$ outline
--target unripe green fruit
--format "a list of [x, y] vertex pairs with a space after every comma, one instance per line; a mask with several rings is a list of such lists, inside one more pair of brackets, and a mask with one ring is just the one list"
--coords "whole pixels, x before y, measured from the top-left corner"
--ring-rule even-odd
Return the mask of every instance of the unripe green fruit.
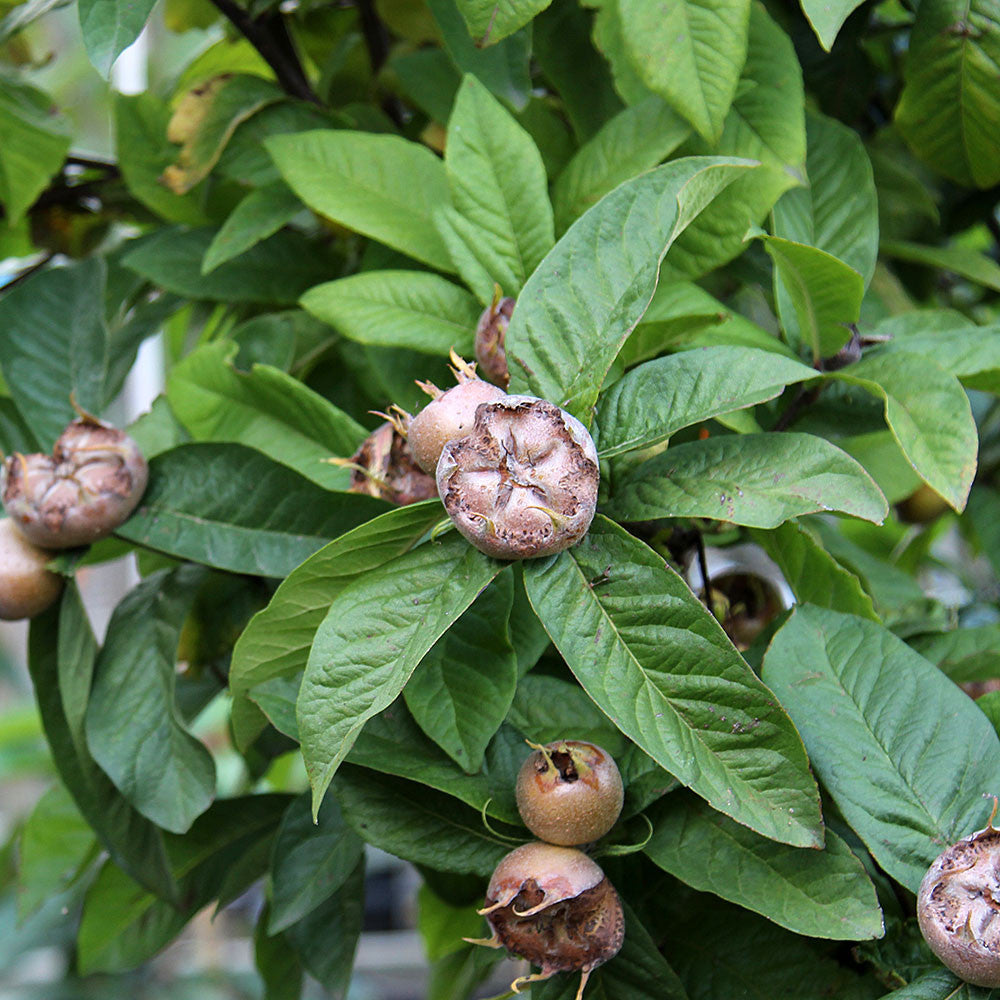
[[557, 741], [535, 749], [522, 764], [517, 778], [516, 795], [518, 808], [524, 822], [535, 836], [552, 844], [568, 846], [585, 844], [603, 837], [613, 826], [621, 813], [624, 796], [622, 779], [614, 760], [599, 746], [585, 741]]
[[922, 880], [917, 897], [917, 915], [921, 931], [929, 947], [949, 969], [966, 982], [988, 988], [1000, 988], [1000, 831], [992, 826], [992, 818], [988, 826], [951, 846], [936, 859]]
[[40, 549], [29, 542], [18, 529], [10, 518], [0, 519], [0, 620], [18, 620], [33, 617], [45, 610], [58, 598], [64, 582], [61, 576], [46, 569], [46, 564], [52, 557], [52, 553]]

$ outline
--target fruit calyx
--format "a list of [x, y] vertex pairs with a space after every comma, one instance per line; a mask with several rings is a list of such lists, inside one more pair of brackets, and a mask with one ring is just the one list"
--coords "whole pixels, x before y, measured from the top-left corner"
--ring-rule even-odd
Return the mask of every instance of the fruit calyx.
[[496, 285], [492, 302], [483, 312], [478, 321], [475, 336], [475, 356], [480, 369], [490, 381], [506, 390], [509, 384], [509, 372], [505, 349], [505, 338], [516, 302], [512, 297], [503, 297], [500, 286]]
[[387, 420], [368, 436], [350, 459], [333, 459], [331, 463], [349, 468], [352, 474], [349, 491], [377, 497], [402, 506], [437, 496], [435, 480], [418, 466], [406, 438], [393, 421]]

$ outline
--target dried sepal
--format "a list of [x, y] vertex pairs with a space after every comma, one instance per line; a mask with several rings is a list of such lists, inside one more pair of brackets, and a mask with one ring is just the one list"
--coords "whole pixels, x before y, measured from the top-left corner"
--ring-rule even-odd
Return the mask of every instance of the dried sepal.
[[407, 440], [391, 421], [379, 426], [361, 445], [356, 453], [348, 460], [335, 460], [351, 470], [350, 491], [378, 497], [402, 506], [435, 497], [437, 493], [434, 478], [426, 473], [417, 465]]
[[478, 365], [487, 379], [506, 390], [509, 384], [509, 372], [505, 348], [506, 334], [515, 305], [515, 299], [501, 296], [500, 287], [496, 286], [495, 294], [492, 302], [480, 316], [475, 333], [475, 352]]

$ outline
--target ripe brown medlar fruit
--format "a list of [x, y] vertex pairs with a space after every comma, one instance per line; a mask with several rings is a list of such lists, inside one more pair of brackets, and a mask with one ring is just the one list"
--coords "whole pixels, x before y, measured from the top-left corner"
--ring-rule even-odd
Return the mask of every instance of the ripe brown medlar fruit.
[[516, 302], [512, 297], [500, 297], [499, 285], [492, 304], [482, 313], [478, 322], [475, 337], [475, 355], [480, 369], [490, 381], [506, 390], [509, 384], [509, 372], [505, 349], [505, 337]]
[[521, 818], [532, 833], [540, 839], [556, 845], [571, 846], [585, 844], [603, 837], [613, 826], [621, 813], [624, 797], [623, 785], [619, 769], [610, 755], [599, 746], [585, 741], [563, 740], [536, 747], [519, 769], [516, 786], [516, 799]]
[[61, 576], [46, 569], [46, 564], [53, 555], [33, 545], [22, 535], [11, 518], [0, 519], [0, 619], [10, 621], [31, 618], [48, 608], [59, 596], [64, 582]]
[[624, 918], [619, 896], [599, 866], [582, 851], [535, 842], [520, 846], [501, 860], [490, 881], [482, 914], [486, 916], [494, 936], [478, 943], [503, 948], [541, 968], [539, 973], [518, 978], [510, 985], [515, 994], [524, 985], [549, 978], [557, 972], [582, 972], [577, 998], [581, 998], [591, 971], [615, 956], [623, 945]]
[[349, 460], [332, 460], [351, 469], [351, 484], [348, 491], [378, 497], [398, 505], [406, 505], [437, 496], [435, 480], [418, 466], [406, 439], [390, 421], [381, 425], [363, 441], [358, 450]]
[[445, 392], [430, 383], [418, 383], [433, 399], [414, 417], [401, 411], [402, 426], [418, 465], [426, 472], [433, 475], [443, 448], [447, 442], [468, 434], [472, 428], [477, 408], [480, 404], [506, 398], [503, 390], [478, 378], [475, 373], [475, 368], [452, 352], [452, 368], [458, 384]]
[[994, 809], [987, 826], [948, 848], [935, 860], [921, 882], [917, 900], [917, 913], [920, 929], [929, 947], [949, 969], [966, 982], [979, 986], [993, 988], [1000, 987], [1000, 831], [992, 825], [998, 808], [994, 799]]
[[69, 424], [55, 444], [52, 455], [15, 453], [6, 460], [0, 480], [0, 493], [4, 507], [30, 541], [44, 548], [59, 549], [89, 544], [108, 536], [130, 516], [146, 488], [148, 469], [146, 461], [135, 442], [123, 432], [88, 415], [84, 415]]
[[578, 420], [555, 405], [534, 397], [518, 395], [479, 405], [471, 433], [445, 445], [436, 470], [438, 492], [459, 532], [482, 552], [500, 559], [525, 559], [555, 554], [582, 539], [595, 515], [600, 473], [596, 448], [588, 432]]

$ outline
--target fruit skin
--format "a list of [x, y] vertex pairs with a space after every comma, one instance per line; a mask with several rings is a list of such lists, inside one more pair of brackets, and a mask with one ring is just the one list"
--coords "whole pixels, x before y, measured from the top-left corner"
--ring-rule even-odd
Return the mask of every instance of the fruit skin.
[[4, 517], [0, 522], [0, 619], [13, 621], [33, 617], [45, 610], [60, 596], [64, 582], [63, 577], [44, 568], [53, 555], [30, 543], [18, 529], [13, 520]]
[[398, 505], [406, 505], [437, 496], [435, 480], [418, 466], [406, 439], [391, 422], [385, 422], [363, 441], [355, 455], [346, 463], [351, 469], [351, 483], [349, 491], [378, 497]]
[[1000, 831], [992, 826], [992, 817], [989, 825], [948, 848], [935, 860], [922, 880], [917, 896], [917, 915], [921, 931], [929, 947], [949, 969], [965, 981], [974, 985], [993, 988], [1000, 987], [1000, 920], [996, 919], [1000, 898]]
[[523, 821], [536, 837], [556, 845], [571, 846], [589, 843], [605, 835], [613, 826], [621, 813], [624, 797], [623, 783], [617, 766], [609, 754], [599, 746], [583, 741], [562, 740], [534, 749], [519, 769], [516, 787], [517, 805]]
[[564, 550], [583, 538], [595, 514], [600, 474], [596, 447], [588, 432], [578, 420], [555, 405], [532, 396], [514, 395], [478, 407], [472, 432], [445, 445], [436, 472], [438, 492], [455, 526], [476, 548], [495, 558], [512, 560], [546, 556]]
[[502, 947], [540, 967], [539, 974], [514, 981], [513, 989], [527, 982], [543, 980], [558, 972], [579, 971], [584, 974], [577, 997], [581, 995], [589, 973], [618, 953], [624, 940], [624, 916], [617, 893], [598, 865], [580, 850], [534, 842], [520, 846], [501, 860], [490, 881], [483, 911], [495, 935], [488, 943]]
[[924, 524], [932, 522], [949, 509], [947, 502], [935, 491], [929, 485], [923, 484], [912, 493], [896, 505], [896, 512], [899, 519], [905, 523], [914, 524]]
[[481, 315], [477, 325], [475, 337], [475, 356], [480, 369], [490, 381], [506, 390], [509, 384], [509, 372], [505, 349], [505, 337], [516, 302], [512, 297], [499, 297], [499, 287], [492, 303]]
[[125, 433], [89, 416], [84, 416], [70, 423], [56, 442], [51, 456], [39, 454], [22, 455], [15, 453], [6, 460], [0, 480], [0, 496], [7, 511], [30, 541], [43, 548], [60, 549], [90, 544], [109, 535], [130, 516], [145, 490], [148, 477], [148, 465], [136, 443]]

